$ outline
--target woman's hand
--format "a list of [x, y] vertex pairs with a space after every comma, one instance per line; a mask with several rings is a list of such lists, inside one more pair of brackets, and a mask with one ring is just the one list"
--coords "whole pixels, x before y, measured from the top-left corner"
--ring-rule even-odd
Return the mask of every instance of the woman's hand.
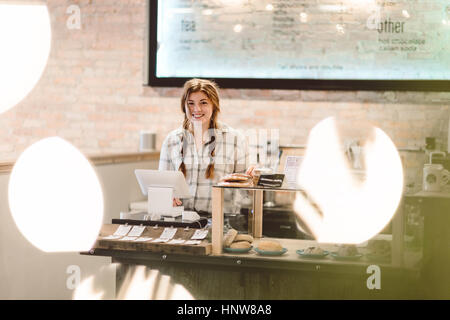
[[181, 200], [177, 198], [173, 198], [173, 207], [180, 206], [182, 205], [182, 201]]
[[253, 176], [253, 172], [256, 167], [257, 166], [252, 165], [250, 166], [249, 167], [246, 172], [246, 174]]

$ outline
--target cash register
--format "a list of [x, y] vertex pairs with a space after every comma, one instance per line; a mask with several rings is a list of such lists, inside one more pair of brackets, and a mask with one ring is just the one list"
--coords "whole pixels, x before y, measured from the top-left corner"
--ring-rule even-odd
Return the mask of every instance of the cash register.
[[121, 219], [113, 219], [113, 223], [121, 223], [164, 226], [168, 225], [176, 227], [190, 227], [203, 228], [207, 223], [207, 219], [199, 216], [197, 212], [184, 210], [183, 206], [173, 207], [173, 198], [185, 199], [192, 197], [184, 176], [181, 171], [170, 171], [148, 170], [136, 169], [135, 174], [143, 196], [147, 196], [147, 203], [146, 210], [135, 210], [126, 214], [121, 213]]

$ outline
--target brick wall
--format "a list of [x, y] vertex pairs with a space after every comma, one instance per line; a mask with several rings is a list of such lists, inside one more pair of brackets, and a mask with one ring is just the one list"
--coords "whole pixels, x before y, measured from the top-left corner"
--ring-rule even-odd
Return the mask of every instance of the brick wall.
[[[146, 0], [47, 0], [52, 22], [53, 40], [48, 65], [40, 81], [35, 88], [19, 105], [0, 116], [0, 160], [14, 160], [30, 144], [43, 138], [56, 135], [66, 139], [88, 154], [134, 151], [138, 149], [139, 130], [155, 130], [158, 134], [158, 146], [169, 131], [179, 126], [182, 118], [179, 105], [180, 89], [143, 87], [144, 45], [146, 13]], [[423, 146], [426, 136], [437, 136], [446, 147], [450, 101], [450, 93], [398, 92], [361, 92], [278, 90], [249, 90], [225, 89], [221, 91], [222, 103], [221, 120], [236, 128], [280, 128], [281, 144], [305, 144], [309, 130], [320, 120], [328, 116], [338, 116], [342, 122], [351, 126], [369, 122], [381, 128], [389, 134], [398, 147]], [[81, 29], [67, 29], [66, 24], [69, 15], [65, 12], [72, 3], [81, 8]], [[423, 157], [404, 153], [405, 161], [410, 168], [419, 168]]]

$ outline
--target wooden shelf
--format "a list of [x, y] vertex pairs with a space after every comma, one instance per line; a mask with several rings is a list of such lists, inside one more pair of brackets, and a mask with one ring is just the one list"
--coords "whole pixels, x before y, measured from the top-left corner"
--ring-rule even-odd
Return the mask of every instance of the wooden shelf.
[[[110, 154], [94, 155], [86, 156], [91, 162], [94, 166], [103, 165], [123, 163], [137, 162], [146, 161], [159, 161], [160, 155], [160, 151], [156, 151], [152, 152], [134, 152], [130, 153]], [[14, 165], [15, 161], [6, 161], [4, 162], [0, 162], [0, 174], [7, 174], [11, 172]]]

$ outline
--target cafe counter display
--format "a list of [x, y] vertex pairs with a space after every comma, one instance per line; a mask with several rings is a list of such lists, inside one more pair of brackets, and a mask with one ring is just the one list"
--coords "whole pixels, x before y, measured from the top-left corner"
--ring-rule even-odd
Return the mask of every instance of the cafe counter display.
[[[424, 298], [421, 279], [422, 265], [422, 250], [410, 250], [404, 246], [404, 221], [402, 203], [392, 222], [392, 234], [380, 234], [367, 242], [354, 246], [318, 243], [312, 240], [263, 237], [263, 192], [299, 192], [299, 189], [256, 187], [239, 188], [252, 194], [253, 205], [248, 218], [248, 232], [239, 234], [252, 243], [244, 248], [236, 248], [224, 247], [224, 239], [231, 230], [224, 230], [224, 190], [229, 186], [214, 186], [212, 192], [212, 225], [211, 229], [162, 226], [133, 226], [141, 228], [141, 234], [121, 241], [116, 234], [120, 226], [135, 229], [130, 226], [113, 224], [104, 226], [96, 244], [90, 251], [82, 254], [105, 256], [110, 256], [113, 263], [118, 263], [116, 274], [116, 292], [118, 292], [127, 273], [137, 265], [143, 265], [150, 269], [156, 269], [163, 274], [169, 276], [173, 282], [183, 285], [195, 299], [417, 299]], [[261, 242], [279, 243], [281, 251], [261, 251]], [[202, 233], [194, 244], [193, 236], [197, 233]]]

